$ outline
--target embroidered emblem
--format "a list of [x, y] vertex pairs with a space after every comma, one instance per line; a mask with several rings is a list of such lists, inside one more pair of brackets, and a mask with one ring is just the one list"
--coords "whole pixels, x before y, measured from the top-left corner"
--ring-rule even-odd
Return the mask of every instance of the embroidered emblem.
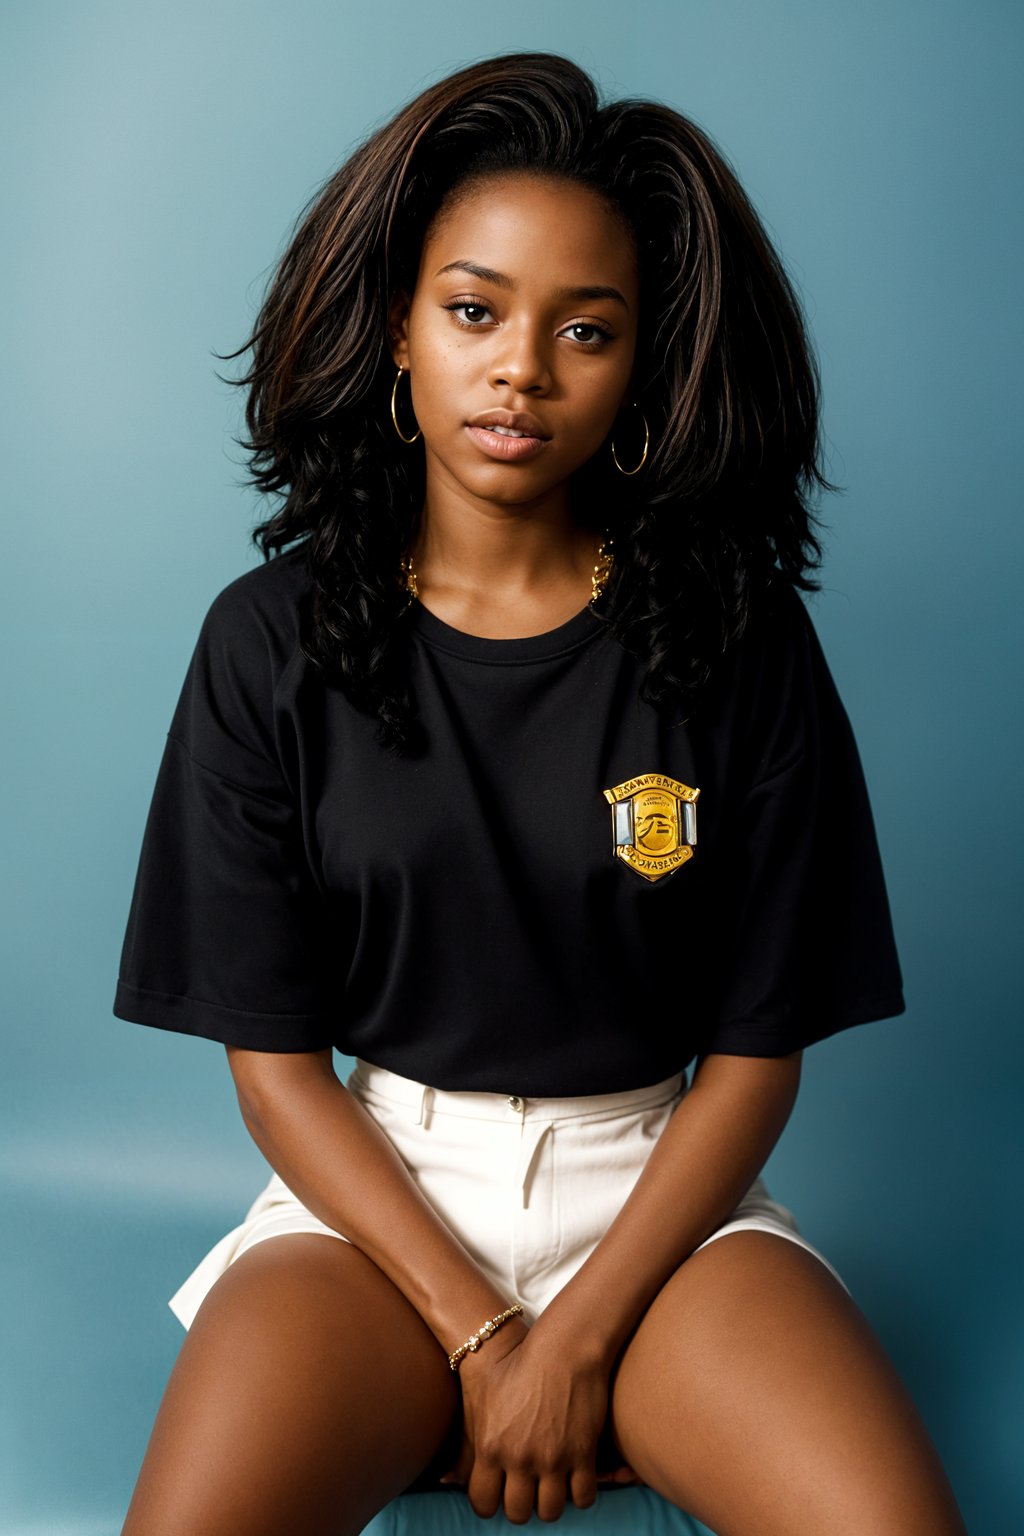
[[700, 791], [664, 774], [648, 773], [627, 780], [614, 787], [602, 790], [612, 812], [613, 854], [648, 881], [656, 881], [683, 865], [692, 857], [697, 840], [696, 823], [696, 802]]

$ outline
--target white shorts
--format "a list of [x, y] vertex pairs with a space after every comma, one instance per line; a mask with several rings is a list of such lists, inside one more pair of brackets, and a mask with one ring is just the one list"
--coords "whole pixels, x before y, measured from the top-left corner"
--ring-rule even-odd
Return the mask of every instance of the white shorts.
[[[530, 1324], [584, 1263], [624, 1203], [672, 1113], [689, 1088], [682, 1071], [657, 1084], [625, 1092], [562, 1098], [529, 1098], [485, 1092], [441, 1091], [359, 1059], [346, 1084], [395, 1146], [424, 1195], [502, 1295], [521, 1303]], [[309, 1211], [275, 1172], [241, 1221], [206, 1254], [168, 1303], [187, 1330], [211, 1287], [230, 1264], [255, 1243], [286, 1233], [313, 1232], [347, 1240]], [[752, 1229], [774, 1233], [814, 1253], [850, 1294], [834, 1267], [801, 1235], [791, 1211], [773, 1200], [759, 1176], [727, 1219], [693, 1251], [733, 1231]]]

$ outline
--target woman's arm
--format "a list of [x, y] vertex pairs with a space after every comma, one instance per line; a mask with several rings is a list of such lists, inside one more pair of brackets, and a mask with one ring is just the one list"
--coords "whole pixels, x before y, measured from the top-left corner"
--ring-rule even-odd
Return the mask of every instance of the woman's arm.
[[616, 1355], [663, 1284], [696, 1246], [727, 1218], [760, 1171], [788, 1119], [798, 1092], [802, 1052], [782, 1058], [752, 1058], [713, 1054], [700, 1060], [693, 1082], [656, 1143], [633, 1190], [583, 1266], [546, 1307], [515, 1349], [495, 1358], [466, 1395], [466, 1438], [455, 1468], [457, 1479], [467, 1482], [470, 1503], [479, 1516], [491, 1517], [502, 1502], [510, 1520], [525, 1520], [534, 1506], [546, 1519], [558, 1519], [566, 1501], [566, 1481], [575, 1504], [590, 1505], [596, 1493], [595, 1441], [607, 1410], [608, 1383]]
[[655, 1146], [633, 1190], [589, 1258], [541, 1314], [529, 1338], [530, 1352], [547, 1350], [549, 1344], [574, 1356], [593, 1359], [609, 1369], [645, 1310], [672, 1273], [707, 1236], [727, 1218], [762, 1169], [789, 1118], [797, 1096], [802, 1066], [802, 1050], [783, 1057], [750, 1057], [713, 1054], [700, 1059], [692, 1083]]
[[[226, 1046], [244, 1123], [270, 1164], [308, 1209], [366, 1254], [404, 1294], [449, 1354], [488, 1319], [515, 1300], [496, 1289], [422, 1194], [390, 1141], [335, 1074], [331, 1049], [312, 1052], [267, 1053]], [[519, 1341], [528, 1330], [520, 1317], [510, 1319], [483, 1350], [466, 1358], [459, 1370], [468, 1377], [486, 1365], [485, 1356]]]

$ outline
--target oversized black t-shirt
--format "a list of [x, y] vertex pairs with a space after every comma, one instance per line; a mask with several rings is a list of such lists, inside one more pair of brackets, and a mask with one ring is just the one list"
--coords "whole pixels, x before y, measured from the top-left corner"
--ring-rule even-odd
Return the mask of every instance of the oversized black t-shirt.
[[643, 664], [614, 639], [590, 606], [550, 632], [521, 639], [478, 638], [450, 627], [417, 600], [410, 609], [411, 678], [428, 740], [425, 754], [401, 759], [376, 743], [376, 721], [327, 684], [300, 648], [312, 593], [302, 546], [237, 577], [214, 598], [203, 622], [165, 743], [144, 834], [112, 1011], [120, 1018], [268, 1052], [336, 1048], [442, 1089], [562, 1096], [627, 1090], [661, 1080], [707, 1053], [783, 1056], [848, 1027], [902, 1013], [901, 978], [871, 811], [854, 737], [803, 601], [780, 581], [694, 711], [652, 706], [638, 697]]

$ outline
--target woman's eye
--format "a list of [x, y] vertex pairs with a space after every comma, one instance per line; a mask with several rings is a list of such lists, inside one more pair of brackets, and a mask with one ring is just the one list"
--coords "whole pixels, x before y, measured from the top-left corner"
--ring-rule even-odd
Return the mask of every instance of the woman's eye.
[[[610, 332], [603, 327], [591, 322], [577, 322], [567, 328], [574, 334], [574, 339], [580, 342], [585, 347], [597, 347], [612, 339]], [[579, 335], [579, 332], [591, 332], [590, 338], [585, 338]]]
[[460, 310], [466, 312], [468, 318], [464, 320], [459, 320], [458, 323], [470, 326], [475, 326], [479, 324], [479, 317], [489, 313], [485, 305], [463, 301], [449, 304], [442, 307], [454, 313]]

